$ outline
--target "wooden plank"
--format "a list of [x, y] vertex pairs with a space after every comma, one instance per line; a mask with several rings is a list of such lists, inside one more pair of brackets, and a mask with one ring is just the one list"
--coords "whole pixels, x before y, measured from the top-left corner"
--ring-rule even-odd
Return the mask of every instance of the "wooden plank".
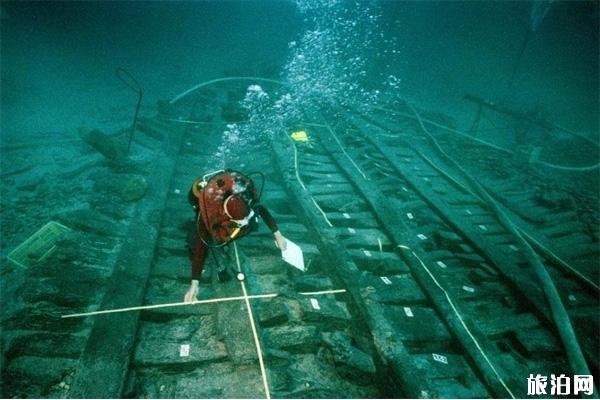
[[[403, 344], [395, 339], [392, 328], [384, 317], [382, 307], [375, 302], [363, 300], [362, 293], [358, 278], [362, 273], [352, 261], [336, 239], [334, 233], [328, 230], [324, 223], [322, 216], [317, 212], [308, 194], [299, 187], [293, 174], [294, 169], [291, 161], [287, 140], [285, 143], [273, 142], [277, 162], [284, 173], [284, 178], [288, 188], [300, 207], [299, 211], [308, 223], [313, 237], [317, 239], [321, 245], [327, 247], [328, 251], [322, 255], [325, 266], [330, 268], [329, 273], [344, 283], [350, 297], [353, 308], [361, 317], [357, 320], [365, 324], [365, 330], [371, 332], [378, 360], [377, 365], [386, 367], [382, 372], [382, 376], [386, 376], [390, 393], [401, 394], [407, 397], [417, 397], [422, 396], [430, 385], [427, 379], [421, 379], [423, 373], [412, 363], [411, 358]], [[354, 211], [363, 211], [364, 209]]]
[[[469, 323], [469, 329], [467, 333], [464, 322], [460, 321], [453, 308], [449, 305], [444, 293], [435, 286], [413, 251], [408, 249], [418, 249], [421, 242], [417, 239], [407, 235], [408, 230], [404, 219], [399, 217], [397, 210], [391, 208], [388, 201], [377, 193], [362, 186], [357, 186], [358, 190], [378, 214], [382, 224], [395, 244], [401, 244], [405, 259], [410, 267], [412, 272], [422, 287], [427, 287], [430, 300], [434, 303], [440, 317], [444, 318], [445, 326], [452, 332], [479, 369], [489, 389], [498, 396], [507, 396], [507, 391], [482, 354], [480, 349], [484, 349], [485, 353], [492, 355], [498, 353], [496, 349], [475, 326]], [[339, 167], [356, 182], [360, 180], [355, 171], [348, 168], [341, 159], [337, 159]], [[510, 387], [517, 387], [510, 377], [503, 377]], [[326, 146], [333, 157], [338, 156], [332, 146]], [[473, 345], [473, 338], [477, 339], [479, 347]], [[388, 157], [388, 162], [391, 162], [392, 157]], [[369, 140], [374, 144], [375, 140]], [[402, 173], [398, 167], [398, 173]]]
[[322, 174], [323, 173], [335, 173], [336, 171], [335, 167], [328, 164], [322, 164], [318, 165], [314, 164], [307, 164], [303, 162], [301, 162], [300, 169], [303, 173], [307, 172], [318, 173]]
[[[530, 271], [521, 268], [520, 265], [524, 263], [524, 259], [516, 252], [511, 252], [508, 246], [495, 246], [489, 238], [480, 234], [471, 226], [464, 224], [464, 218], [454, 213], [453, 208], [447, 206], [453, 199], [442, 199], [430, 193], [426, 186], [419, 184], [416, 179], [412, 179], [410, 175], [405, 175], [405, 179], [409, 180], [419, 189], [423, 196], [447, 223], [456, 229], [463, 232], [463, 236], [469, 239], [471, 244], [487, 255], [498, 268], [520, 291], [543, 316], [548, 323], [553, 324], [553, 318], [548, 306], [546, 298], [540, 287], [535, 283], [535, 279], [530, 275]], [[368, 138], [383, 154], [388, 156], [388, 160], [395, 166], [394, 160], [385, 149], [378, 145], [372, 138]], [[590, 346], [581, 346], [588, 359], [595, 358], [594, 349]], [[586, 328], [582, 324], [575, 322], [574, 329], [580, 336]], [[560, 291], [560, 282], [557, 283]]]
[[326, 194], [344, 193], [348, 193], [353, 191], [353, 187], [348, 184], [333, 183], [319, 184], [315, 184], [315, 182], [310, 182], [310, 190], [313, 195]]
[[574, 232], [579, 232], [583, 230], [581, 224], [577, 221], [571, 221], [561, 224], [557, 224], [552, 227], [546, 228], [542, 228], [541, 231], [549, 238], [554, 239], [569, 235]]
[[369, 228], [375, 228], [379, 226], [377, 222], [373, 217], [371, 213], [367, 212], [362, 212], [357, 212], [349, 213], [333, 212], [327, 213], [328, 219], [336, 226], [347, 226]]
[[158, 323], [147, 322], [141, 327], [134, 357], [134, 365], [139, 366], [167, 366], [181, 368], [189, 368], [199, 364], [222, 361], [228, 358], [224, 343], [215, 338], [215, 323], [213, 315], [203, 315], [192, 314], [187, 318], [181, 318], [167, 322], [162, 321]]
[[[108, 286], [100, 309], [110, 309], [127, 307], [142, 304], [145, 288], [153, 258], [161, 220], [155, 216], [162, 214], [167, 196], [167, 190], [175, 164], [173, 158], [180, 146], [182, 136], [180, 131], [175, 131], [170, 135], [171, 141], [166, 150], [169, 156], [157, 157], [149, 174], [154, 180], [149, 193], [139, 202], [132, 218], [133, 222], [128, 229], [127, 238], [122, 245], [117, 262], [117, 267]], [[130, 361], [130, 355], [133, 349], [138, 324], [139, 312], [109, 314], [96, 316], [85, 348], [81, 356], [71, 389], [70, 396], [82, 398], [117, 398], [121, 397]]]
[[[393, 274], [381, 276], [371, 274], [363, 275], [361, 285], [365, 288], [366, 296], [375, 301], [389, 305], [400, 305], [404, 306], [419, 305], [424, 305], [428, 303], [427, 299], [422, 290], [415, 281], [409, 274]], [[404, 313], [413, 313], [411, 308], [410, 312], [404, 309]]]

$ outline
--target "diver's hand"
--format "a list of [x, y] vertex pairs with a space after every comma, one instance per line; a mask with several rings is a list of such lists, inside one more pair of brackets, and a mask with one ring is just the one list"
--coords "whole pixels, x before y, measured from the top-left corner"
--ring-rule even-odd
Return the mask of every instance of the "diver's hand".
[[281, 251], [284, 251], [286, 248], [286, 239], [281, 233], [278, 229], [277, 231], [273, 233], [275, 239], [276, 245]]
[[184, 302], [189, 303], [196, 301], [197, 301], [197, 297], [199, 289], [198, 287], [199, 281], [197, 280], [192, 280], [191, 283], [190, 287], [185, 295], [184, 300]]

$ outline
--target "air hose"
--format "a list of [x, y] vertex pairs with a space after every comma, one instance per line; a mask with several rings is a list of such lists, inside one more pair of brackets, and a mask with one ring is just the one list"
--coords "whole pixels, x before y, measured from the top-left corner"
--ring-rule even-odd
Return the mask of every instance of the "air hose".
[[543, 166], [554, 169], [573, 172], [583, 172], [592, 171], [597, 169], [600, 168], [600, 163], [598, 163], [594, 165], [582, 167], [575, 167], [563, 166], [544, 162], [540, 161], [535, 161], [534, 164], [542, 165]]
[[139, 84], [135, 78], [127, 71], [120, 67], [115, 70], [116, 76], [127, 86], [132, 90], [138, 94], [138, 98], [134, 115], [130, 134], [128, 142], [127, 151], [129, 154], [130, 147], [135, 130], [137, 122], [138, 115], [143, 95], [143, 92]]
[[255, 81], [272, 83], [280, 85], [288, 85], [285, 82], [266, 78], [254, 77], [225, 77], [211, 80], [203, 82], [191, 88], [180, 94], [171, 100], [168, 104], [174, 104], [183, 98], [197, 90], [203, 87], [222, 82], [233, 81]]
[[495, 201], [477, 181], [455, 161], [443, 151], [436, 140], [424, 125], [420, 115], [411, 103], [405, 100], [417, 119], [422, 130], [433, 144], [435, 148], [442, 157], [460, 171], [468, 182], [491, 209], [501, 223], [518, 241], [524, 250], [524, 254], [528, 261], [533, 267], [549, 305], [552, 316], [566, 351], [572, 373], [584, 375], [590, 375], [589, 369], [578, 342], [568, 315], [556, 288], [550, 276], [536, 253], [506, 214], [500, 209]]

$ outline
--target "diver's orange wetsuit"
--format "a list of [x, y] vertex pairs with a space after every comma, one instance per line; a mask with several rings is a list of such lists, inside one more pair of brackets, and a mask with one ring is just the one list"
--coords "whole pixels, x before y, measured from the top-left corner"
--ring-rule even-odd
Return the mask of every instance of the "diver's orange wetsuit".
[[258, 202], [258, 197], [254, 183], [252, 179], [238, 172], [232, 171], [225, 171], [211, 177], [206, 183], [197, 180], [187, 196], [196, 211], [196, 221], [197, 235], [193, 249], [191, 260], [192, 268], [191, 279], [196, 281], [200, 278], [206, 257], [209, 240], [217, 245], [224, 244], [241, 237], [255, 229], [258, 214], [262, 218], [273, 233], [278, 231], [277, 224], [267, 209]]

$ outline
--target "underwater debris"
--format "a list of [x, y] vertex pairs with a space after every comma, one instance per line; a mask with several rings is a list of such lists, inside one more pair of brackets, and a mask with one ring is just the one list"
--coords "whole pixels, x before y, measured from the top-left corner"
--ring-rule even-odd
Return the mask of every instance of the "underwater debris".
[[71, 229], [55, 221], [50, 221], [15, 249], [7, 256], [9, 260], [19, 266], [25, 268], [31, 267], [38, 264], [49, 256], [56, 248], [56, 243], [64, 237]]
[[113, 160], [121, 160], [127, 158], [127, 152], [124, 145], [112, 137], [105, 134], [98, 129], [94, 129], [85, 127], [80, 127], [78, 131], [80, 138], [108, 159]]
[[143, 176], [139, 175], [130, 175], [127, 179], [120, 194], [121, 198], [126, 201], [135, 201], [141, 199], [145, 194], [148, 188], [148, 184], [146, 180]]

